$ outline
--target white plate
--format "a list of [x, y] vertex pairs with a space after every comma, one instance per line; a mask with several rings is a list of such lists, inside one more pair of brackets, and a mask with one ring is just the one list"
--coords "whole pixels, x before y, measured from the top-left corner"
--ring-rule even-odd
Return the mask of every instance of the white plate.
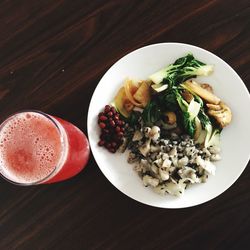
[[[142, 203], [157, 207], [168, 208], [179, 208], [188, 207], [200, 204], [210, 200], [221, 194], [231, 186], [237, 179], [243, 171], [249, 160], [250, 156], [249, 148], [250, 130], [249, 131], [250, 118], [249, 113], [245, 111], [250, 107], [250, 99], [248, 91], [243, 82], [237, 74], [230, 66], [217, 56], [201, 48], [186, 44], [178, 43], [162, 43], [148, 46], [135, 50], [122, 58], [111, 67], [105, 74], [97, 86], [91, 100], [88, 115], [88, 134], [92, 152], [99, 167], [108, 180], [118, 189], [128, 196]], [[194, 57], [208, 64], [214, 64], [214, 74], [202, 79], [212, 85], [216, 94], [226, 103], [231, 107], [233, 114], [233, 119], [231, 124], [223, 130], [221, 138], [222, 160], [216, 163], [217, 169], [215, 176], [209, 176], [207, 183], [203, 184], [197, 184], [189, 187], [181, 198], [173, 197], [169, 195], [161, 196], [155, 193], [149, 188], [144, 187], [141, 180], [133, 169], [133, 166], [127, 163], [126, 154], [112, 154], [97, 145], [99, 138], [100, 131], [97, 125], [97, 116], [104, 106], [112, 101], [115, 95], [126, 77], [145, 79], [151, 74], [165, 66], [173, 62], [178, 58], [186, 55], [189, 52], [193, 53]]]

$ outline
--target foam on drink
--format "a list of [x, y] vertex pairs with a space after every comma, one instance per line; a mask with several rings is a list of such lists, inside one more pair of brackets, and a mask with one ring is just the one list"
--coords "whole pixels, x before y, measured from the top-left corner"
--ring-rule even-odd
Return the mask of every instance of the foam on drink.
[[58, 129], [53, 122], [41, 114], [33, 112], [25, 112], [15, 115], [6, 121], [0, 132], [0, 170], [2, 174], [12, 181], [19, 183], [30, 183], [40, 181], [44, 179], [54, 171], [60, 160], [63, 151], [60, 133]]

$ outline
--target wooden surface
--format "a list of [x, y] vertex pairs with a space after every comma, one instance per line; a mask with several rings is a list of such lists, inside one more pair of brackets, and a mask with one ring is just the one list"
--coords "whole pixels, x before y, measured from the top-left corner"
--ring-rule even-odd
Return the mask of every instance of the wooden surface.
[[[1, 119], [16, 111], [28, 108], [37, 109], [67, 119], [86, 132], [86, 123], [89, 101], [98, 82], [107, 69], [122, 56], [135, 49], [145, 45], [161, 42], [181, 42], [193, 44], [208, 49], [229, 63], [241, 77], [249, 89], [250, 85], [250, 0], [164, 1], [134, 1], [32, 0], [1, 0], [0, 5], [0, 109]], [[250, 225], [250, 171], [248, 167], [232, 187], [214, 200], [199, 206], [180, 210], [158, 209], [141, 204], [125, 196], [113, 187], [103, 175], [91, 156], [87, 169], [73, 179], [58, 184], [25, 188], [12, 185], [0, 179], [0, 249], [145, 249], [249, 249]]]

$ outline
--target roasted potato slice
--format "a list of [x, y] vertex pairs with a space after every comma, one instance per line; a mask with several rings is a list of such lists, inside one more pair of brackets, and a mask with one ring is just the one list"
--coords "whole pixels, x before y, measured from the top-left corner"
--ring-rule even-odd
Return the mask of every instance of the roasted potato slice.
[[134, 105], [138, 107], [142, 107], [142, 104], [136, 101], [134, 97], [132, 96], [137, 92], [138, 88], [138, 85], [137, 87], [131, 79], [126, 79], [124, 83], [124, 87], [126, 95], [131, 103]]
[[129, 100], [126, 95], [124, 87], [120, 88], [114, 100], [114, 102], [115, 106], [120, 113], [125, 117], [129, 117], [130, 113], [134, 107], [134, 106]]
[[143, 107], [146, 107], [149, 102], [151, 98], [150, 87], [150, 83], [145, 81], [142, 81], [142, 82], [139, 87], [135, 94], [133, 96], [135, 100], [139, 103], [141, 103]]

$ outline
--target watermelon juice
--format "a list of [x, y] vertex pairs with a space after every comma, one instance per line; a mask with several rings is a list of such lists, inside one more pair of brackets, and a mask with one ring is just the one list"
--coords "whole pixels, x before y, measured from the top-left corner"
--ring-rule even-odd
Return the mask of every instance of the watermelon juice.
[[25, 111], [13, 115], [3, 122], [0, 126], [0, 174], [6, 179], [15, 184], [26, 185], [31, 185], [58, 182], [69, 178], [80, 172], [86, 166], [89, 156], [89, 145], [86, 136], [76, 127], [72, 124], [62, 119], [48, 115], [39, 111]]

